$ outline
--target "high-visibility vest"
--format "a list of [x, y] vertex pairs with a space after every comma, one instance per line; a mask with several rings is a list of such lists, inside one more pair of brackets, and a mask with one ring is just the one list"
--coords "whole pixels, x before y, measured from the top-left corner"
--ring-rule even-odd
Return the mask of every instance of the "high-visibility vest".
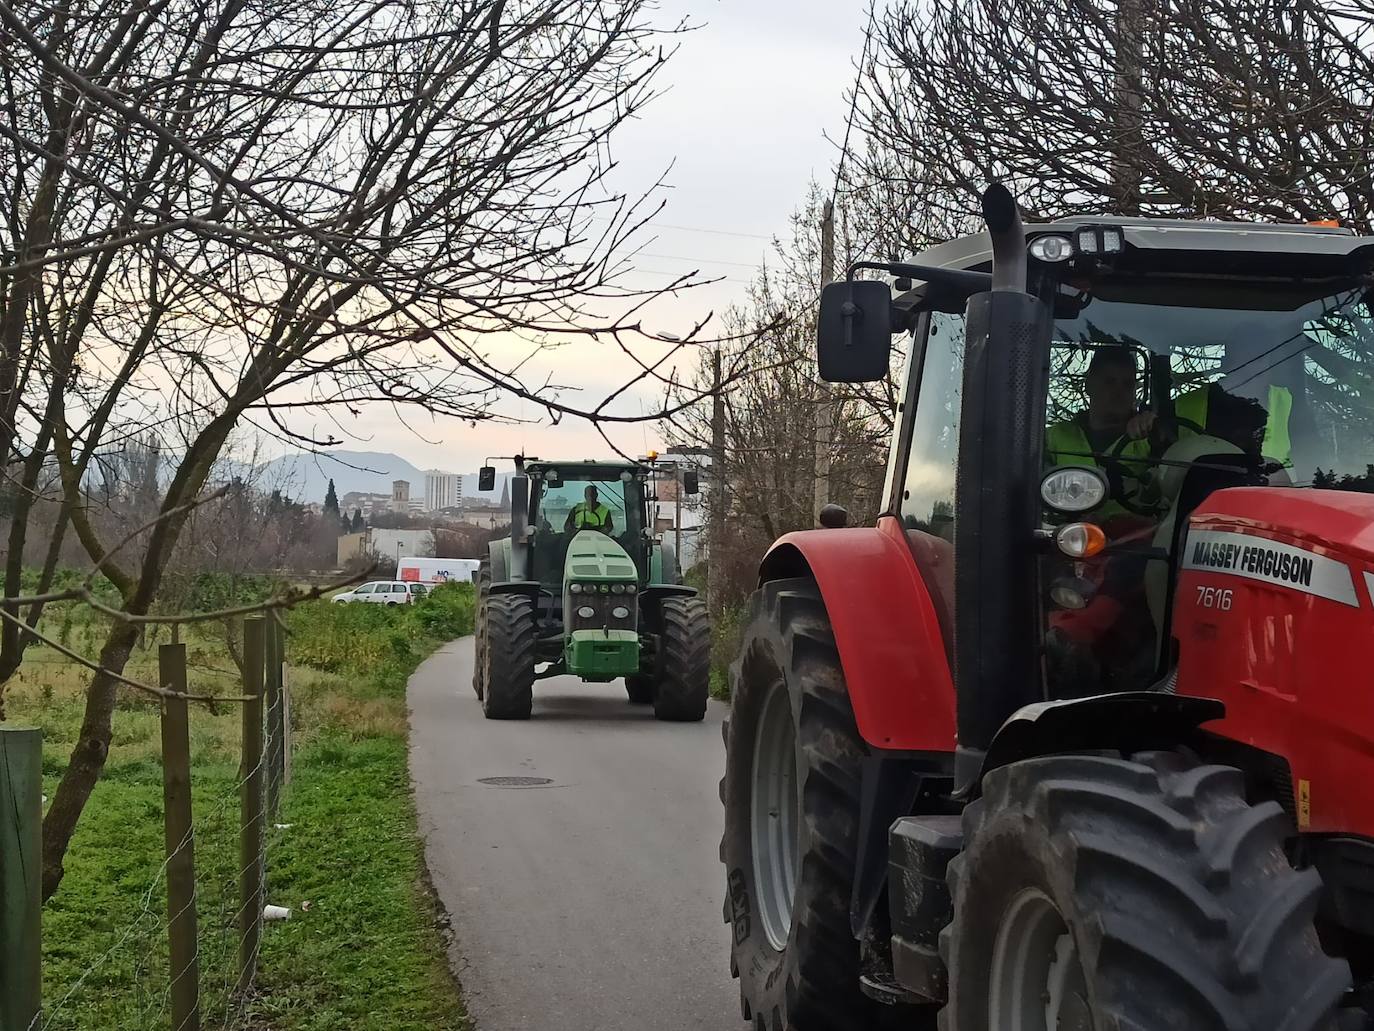
[[[1049, 425], [1046, 432], [1046, 449], [1053, 465], [1075, 465], [1102, 466], [1103, 462], [1089, 454], [1094, 450], [1079, 419], [1075, 418]], [[1128, 440], [1122, 448], [1119, 455], [1123, 465], [1128, 467], [1134, 476], [1139, 474], [1140, 460], [1148, 458], [1150, 450], [1148, 440]], [[1110, 446], [1099, 454], [1110, 453], [1120, 441], [1119, 437]]]
[[[1292, 393], [1287, 387], [1270, 384], [1268, 390], [1266, 410], [1267, 414], [1261, 453], [1263, 457], [1290, 467], [1292, 446], [1289, 426], [1293, 403]], [[1205, 429], [1207, 425], [1210, 391], [1210, 384], [1196, 388], [1181, 395], [1175, 401], [1175, 413], [1177, 417], [1188, 420]], [[1196, 431], [1181, 427], [1181, 432], [1192, 433]]]
[[573, 512], [573, 522], [575, 527], [579, 529], [588, 528], [600, 528], [605, 526], [610, 516], [610, 512], [606, 504], [598, 503], [594, 509], [587, 506], [585, 502], [578, 502], [575, 506]]
[[[1149, 458], [1150, 448], [1148, 440], [1128, 440], [1119, 451], [1119, 462], [1095, 458], [1090, 454], [1094, 449], [1081, 422], [1081, 417], [1052, 424], [1046, 429], [1046, 448], [1051, 464], [1058, 466], [1074, 465], [1100, 467], [1111, 477], [1111, 465], [1116, 464], [1122, 474], [1138, 481], [1150, 467], [1139, 460]], [[1097, 521], [1128, 514], [1129, 510], [1110, 497], [1092, 516]], [[1120, 436], [1109, 447], [1098, 454], [1109, 454], [1121, 440]]]

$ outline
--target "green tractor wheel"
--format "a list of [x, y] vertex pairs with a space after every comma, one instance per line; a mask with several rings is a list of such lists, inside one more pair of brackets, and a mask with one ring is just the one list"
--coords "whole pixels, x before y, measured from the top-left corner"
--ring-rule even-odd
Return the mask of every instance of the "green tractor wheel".
[[481, 663], [477, 674], [480, 679], [484, 714], [488, 719], [521, 720], [530, 718], [536, 661], [536, 623], [534, 602], [527, 596], [511, 594], [488, 595], [484, 608], [484, 628], [480, 637]]
[[711, 636], [706, 604], [698, 597], [671, 597], [662, 602], [662, 632], [658, 650], [653, 701], [655, 715], [658, 720], [680, 722], [701, 721], [705, 715], [709, 693]]
[[474, 658], [472, 684], [474, 692], [480, 701], [483, 697], [483, 677], [486, 636], [486, 615], [485, 608], [492, 578], [490, 558], [482, 558], [479, 564], [474, 621]]

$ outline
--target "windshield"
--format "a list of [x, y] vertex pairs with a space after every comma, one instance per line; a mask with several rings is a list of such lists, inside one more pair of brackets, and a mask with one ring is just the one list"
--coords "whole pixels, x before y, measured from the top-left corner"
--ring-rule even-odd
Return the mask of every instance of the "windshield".
[[[1170, 394], [1180, 419], [1208, 415], [1209, 429], [1242, 446], [1249, 419], [1259, 424], [1260, 448], [1265, 457], [1284, 464], [1293, 485], [1369, 487], [1370, 464], [1374, 462], [1374, 320], [1364, 290], [1318, 298], [1290, 311], [1245, 310], [1232, 307], [1184, 306], [1093, 300], [1076, 319], [1056, 319], [1052, 353], [1052, 377], [1048, 409], [1050, 423], [1080, 417], [1088, 408], [1086, 373], [1092, 355], [1106, 345], [1124, 345], [1136, 370], [1136, 409], [1147, 410], [1152, 404], [1147, 364], [1152, 355], [1168, 358]], [[1218, 401], [1231, 404], [1230, 416], [1215, 412]]]
[[1053, 696], [1143, 688], [1163, 672], [1171, 562], [1191, 510], [1215, 488], [1249, 484], [1374, 491], [1374, 318], [1365, 290], [1349, 290], [1285, 306], [1274, 303], [1272, 292], [1218, 287], [1217, 296], [1191, 305], [1149, 303], [1170, 293], [1147, 285], [1133, 299], [1124, 291], [1088, 302], [1076, 317], [1056, 319], [1051, 342], [1045, 465], [1088, 465], [1105, 473], [1110, 485], [1109, 499], [1087, 518], [1104, 528], [1110, 548], [1095, 560], [1072, 562], [1056, 554], [1044, 559], [1047, 669]]
[[618, 479], [566, 479], [556, 485], [541, 479], [537, 513], [539, 529], [551, 532], [562, 532], [569, 528], [569, 522], [577, 505], [587, 501], [587, 488], [594, 488], [597, 505], [605, 508], [613, 535], [637, 537], [642, 529], [641, 498], [640, 484], [633, 479], [628, 484]]

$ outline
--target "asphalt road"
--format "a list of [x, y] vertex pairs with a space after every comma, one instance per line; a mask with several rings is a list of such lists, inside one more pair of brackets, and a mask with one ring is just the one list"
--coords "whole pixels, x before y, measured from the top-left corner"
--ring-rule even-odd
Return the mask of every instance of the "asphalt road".
[[[448, 645], [422, 665], [410, 681], [411, 765], [428, 862], [437, 893], [453, 920], [455, 966], [478, 1031], [739, 1031], [738, 988], [728, 972], [728, 929], [722, 921], [723, 876], [718, 858], [720, 811], [717, 788], [723, 764], [720, 724], [726, 707], [714, 701], [701, 724], [659, 724], [647, 708], [628, 704], [622, 684], [593, 685], [562, 677], [536, 683], [533, 719], [527, 722], [486, 721], [471, 690], [472, 642], [468, 639]], [[544, 787], [499, 787], [480, 783], [491, 777], [540, 777], [552, 781]]]

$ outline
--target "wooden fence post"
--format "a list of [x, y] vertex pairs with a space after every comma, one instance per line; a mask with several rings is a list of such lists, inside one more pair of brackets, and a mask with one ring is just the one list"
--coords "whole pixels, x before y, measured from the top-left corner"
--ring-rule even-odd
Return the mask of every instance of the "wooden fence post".
[[[199, 975], [195, 870], [190, 771], [188, 704], [185, 698], [163, 697], [161, 717], [165, 839], [167, 862], [167, 887], [171, 1013], [173, 1031], [199, 1031], [198, 986]], [[186, 695], [186, 645], [176, 643], [159, 646], [159, 684], [172, 691]]]
[[284, 638], [283, 627], [276, 613], [271, 613], [266, 620], [266, 637], [265, 648], [266, 660], [265, 701], [267, 728], [266, 735], [266, 806], [268, 818], [275, 818], [278, 812], [284, 772], [285, 733], [283, 726], [282, 670]]
[[42, 775], [41, 730], [0, 726], [0, 1031], [25, 1031], [36, 1024], [41, 1004], [40, 960]]
[[255, 978], [263, 911], [264, 875], [262, 851], [265, 819], [263, 781], [263, 750], [264, 720], [263, 701], [265, 620], [258, 615], [244, 620], [244, 695], [250, 699], [242, 703], [242, 739], [240, 865], [240, 912], [239, 991], [248, 990]]

